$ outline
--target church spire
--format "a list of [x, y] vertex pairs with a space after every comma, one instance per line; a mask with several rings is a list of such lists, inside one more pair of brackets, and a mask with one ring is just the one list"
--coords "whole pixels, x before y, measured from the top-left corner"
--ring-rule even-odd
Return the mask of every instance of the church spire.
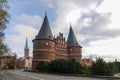
[[40, 38], [45, 39], [49, 39], [53, 40], [53, 36], [50, 28], [49, 22], [47, 17], [47, 13], [45, 13], [45, 15], [43, 23], [39, 32], [37, 36], [35, 37], [38, 39], [42, 39]]
[[28, 43], [28, 38], [26, 36], [26, 42], [24, 50], [25, 48], [25, 50], [29, 50]]
[[76, 39], [75, 35], [71, 26], [71, 22], [70, 24], [70, 28], [68, 37], [67, 41], [67, 45], [70, 46], [78, 46], [79, 45]]

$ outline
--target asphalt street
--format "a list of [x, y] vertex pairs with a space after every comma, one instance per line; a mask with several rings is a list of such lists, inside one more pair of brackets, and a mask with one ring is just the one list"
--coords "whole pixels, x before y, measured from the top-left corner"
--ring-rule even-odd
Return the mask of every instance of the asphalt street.
[[[0, 75], [0, 80], [109, 80], [107, 79], [101, 79], [86, 77], [69, 76], [59, 75], [51, 74], [37, 73], [30, 72], [26, 72], [22, 70], [4, 70], [6, 71], [2, 71]], [[112, 80], [114, 79], [109, 79]]]
[[37, 80], [35, 79], [34, 78], [23, 75], [19, 75], [11, 73], [7, 71], [2, 71], [0, 75], [0, 80]]

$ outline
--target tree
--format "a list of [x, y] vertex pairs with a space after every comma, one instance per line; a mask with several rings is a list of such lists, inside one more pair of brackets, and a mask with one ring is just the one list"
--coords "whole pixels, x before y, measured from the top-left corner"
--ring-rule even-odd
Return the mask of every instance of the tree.
[[117, 67], [119, 72], [120, 72], [120, 61], [119, 63], [116, 59], [115, 62], [114, 62], [116, 66]]
[[82, 73], [86, 75], [91, 75], [91, 70], [90, 72], [91, 66], [89, 66], [83, 65]]
[[82, 74], [83, 72], [82, 71], [83, 67], [81, 63], [79, 63], [76, 59], [72, 58], [74, 59], [69, 60], [69, 73], [75, 73], [79, 74], [77, 73]]
[[114, 63], [106, 63], [102, 58], [98, 58], [95, 63], [94, 61], [92, 64], [91, 71], [93, 75], [111, 75], [115, 74], [118, 70], [118, 69]]
[[42, 62], [42, 61], [39, 63], [38, 64], [36, 67], [36, 71], [37, 70], [41, 72], [47, 72], [48, 70], [48, 65], [50, 65], [46, 62]]
[[7, 24], [9, 21], [9, 15], [7, 11], [9, 8], [8, 3], [7, 5], [7, 0], [0, 0], [0, 32], [6, 28]]
[[66, 73], [79, 74], [77, 73], [82, 74], [82, 72], [83, 66], [75, 59], [68, 60], [66, 59], [56, 59], [50, 63], [49, 67], [49, 71], [52, 72], [62, 73]]
[[115, 63], [116, 62], [109, 62], [108, 64], [109, 68], [108, 71], [109, 69], [108, 74], [108, 75], [112, 75], [116, 73], [118, 73], [118, 68]]
[[102, 58], [98, 58], [95, 63], [94, 61], [92, 64], [92, 69], [91, 67], [92, 71], [91, 69], [93, 75], [105, 75], [107, 71], [107, 67], [108, 67], [104, 60]]
[[69, 61], [65, 59], [56, 59], [52, 61], [51, 62], [49, 66], [49, 71], [52, 72], [63, 73], [67, 73], [68, 71], [69, 64], [68, 66], [69, 62]]
[[8, 52], [8, 47], [4, 42], [4, 32], [3, 32], [5, 29], [7, 25], [7, 24], [9, 21], [10, 16], [9, 15], [7, 11], [9, 8], [8, 3], [7, 5], [7, 0], [0, 0], [0, 64], [1, 66], [1, 61], [2, 57], [1, 57], [3, 54]]
[[0, 0], [0, 55], [4, 54], [7, 50], [8, 47], [7, 46], [4, 42], [4, 32], [3, 32], [5, 29], [7, 25], [7, 24], [9, 21], [10, 16], [9, 15], [7, 11], [9, 8], [8, 3], [7, 5], [7, 0]]

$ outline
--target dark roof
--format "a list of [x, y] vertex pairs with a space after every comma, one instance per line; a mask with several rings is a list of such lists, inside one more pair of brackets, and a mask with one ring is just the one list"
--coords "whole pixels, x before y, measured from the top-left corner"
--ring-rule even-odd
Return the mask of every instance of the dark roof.
[[79, 46], [78, 42], [77, 41], [75, 35], [71, 26], [70, 24], [69, 36], [68, 34], [67, 45], [70, 46]]
[[25, 49], [29, 50], [27, 49], [29, 49], [28, 44], [28, 38], [26, 38], [26, 42], [24, 50]]
[[49, 22], [47, 16], [48, 15], [45, 15], [43, 23], [39, 32], [37, 36], [36, 35], [36, 39], [42, 39], [40, 38], [45, 39], [49, 39], [53, 40], [53, 36], [50, 28]]

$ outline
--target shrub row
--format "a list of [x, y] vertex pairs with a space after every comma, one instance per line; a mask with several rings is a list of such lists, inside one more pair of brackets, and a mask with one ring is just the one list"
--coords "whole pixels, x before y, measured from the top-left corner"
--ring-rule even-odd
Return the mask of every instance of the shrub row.
[[107, 63], [101, 58], [97, 58], [95, 62], [92, 62], [92, 66], [89, 67], [85, 65], [83, 65], [77, 61], [75, 60], [77, 59], [66, 60], [68, 59], [56, 59], [52, 61], [49, 63], [44, 62], [40, 62], [36, 67], [36, 71], [37, 70], [41, 72], [45, 72], [60, 73], [65, 73], [74, 74], [78, 74], [93, 75], [112, 75], [116, 73], [120, 72], [120, 62], [111, 62]]

